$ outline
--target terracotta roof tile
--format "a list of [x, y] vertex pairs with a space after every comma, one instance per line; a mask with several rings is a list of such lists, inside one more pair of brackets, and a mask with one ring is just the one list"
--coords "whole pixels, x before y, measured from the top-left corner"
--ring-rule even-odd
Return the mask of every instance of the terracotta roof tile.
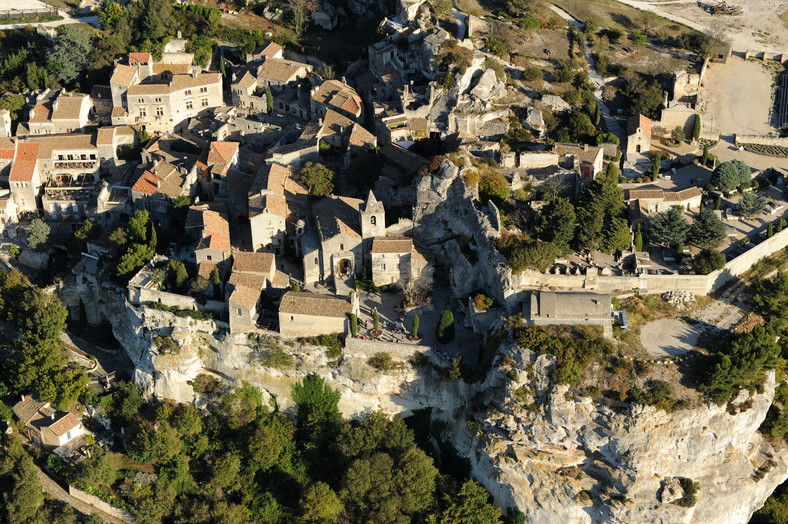
[[85, 101], [89, 99], [89, 95], [81, 95], [75, 94], [73, 95], [60, 95], [53, 103], [53, 110], [51, 118], [53, 120], [72, 120], [77, 119], [80, 117]]
[[13, 139], [9, 138], [0, 138], [0, 159], [13, 159], [16, 153], [16, 143]]
[[121, 64], [117, 64], [110, 79], [110, 83], [119, 85], [130, 86], [133, 82], [137, 71], [135, 67]]
[[342, 110], [354, 115], [358, 115], [362, 109], [362, 102], [360, 97], [356, 91], [348, 85], [336, 80], [326, 80], [318, 89], [312, 97], [315, 101], [324, 105]]
[[372, 245], [372, 253], [376, 253], [380, 254], [385, 253], [391, 254], [404, 253], [409, 253], [413, 251], [413, 242], [411, 238], [405, 237], [374, 237]]
[[310, 315], [308, 316], [343, 318], [352, 313], [352, 305], [348, 300], [338, 297], [314, 293], [289, 291], [284, 294], [281, 300], [279, 311], [283, 313]]
[[375, 144], [376, 137], [362, 126], [359, 123], [354, 124], [348, 140], [349, 145], [359, 147], [371, 145]]
[[233, 266], [233, 271], [235, 272], [259, 274], [269, 276], [275, 269], [275, 255], [271, 253], [236, 252], [234, 255]]
[[143, 64], [152, 63], [152, 53], [129, 53], [128, 60], [130, 65]]
[[98, 145], [111, 145], [114, 143], [115, 131], [115, 127], [102, 127], [98, 129], [96, 143]]
[[645, 116], [641, 114], [640, 115], [631, 117], [627, 119], [627, 132], [628, 136], [634, 135], [639, 127], [642, 131], [643, 135], [650, 137], [652, 132], [652, 120]]
[[628, 190], [629, 195], [627, 200], [650, 199], [660, 199], [664, 198], [664, 190], [657, 188], [644, 188], [640, 189], [632, 189]]
[[208, 164], [221, 164], [230, 165], [232, 162], [239, 149], [240, 144], [236, 142], [215, 141], [210, 144], [210, 148], [208, 156]]
[[677, 191], [665, 191], [664, 198], [665, 196], [665, 201], [684, 201], [693, 198], [702, 196], [702, 192], [700, 188], [696, 187], [692, 187], [684, 189]]
[[233, 303], [241, 306], [248, 310], [255, 310], [258, 299], [260, 298], [261, 290], [243, 286], [237, 286], [230, 295], [229, 301]]
[[39, 143], [23, 143], [18, 143], [17, 153], [16, 157], [12, 164], [8, 182], [32, 182], [36, 169], [37, 157], [39, 150]]
[[258, 78], [263, 78], [272, 80], [283, 83], [294, 81], [297, 76], [303, 76], [312, 70], [312, 66], [307, 64], [276, 58], [269, 58], [258, 68]]
[[244, 287], [256, 289], [258, 292], [266, 287], [267, 277], [262, 275], [258, 275], [236, 272], [232, 272], [228, 281], [228, 286], [235, 287]]
[[29, 123], [43, 123], [51, 121], [51, 104], [49, 103], [38, 102], [33, 108], [32, 115], [29, 119]]
[[79, 426], [81, 423], [78, 417], [73, 413], [69, 412], [57, 420], [48, 427], [57, 435], [60, 436], [66, 435], [71, 430]]

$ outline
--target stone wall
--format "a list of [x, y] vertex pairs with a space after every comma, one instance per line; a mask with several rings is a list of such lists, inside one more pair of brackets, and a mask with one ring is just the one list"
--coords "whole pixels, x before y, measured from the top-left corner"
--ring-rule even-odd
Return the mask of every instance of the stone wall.
[[345, 334], [349, 327], [349, 319], [345, 317], [328, 317], [330, 316], [319, 317], [310, 315], [285, 313], [279, 311], [279, 329], [281, 336], [285, 337], [294, 338], [317, 336], [324, 334], [339, 333]]
[[192, 297], [153, 289], [129, 287], [129, 301], [135, 305], [139, 305], [150, 302], [158, 302], [171, 307], [176, 307], [187, 310], [196, 310], [213, 313], [222, 314], [227, 310], [225, 301], [208, 300], [205, 304], [201, 304]]
[[408, 343], [397, 343], [367, 340], [348, 336], [345, 342], [345, 351], [347, 355], [352, 355], [356, 357], [368, 358], [373, 356], [378, 353], [384, 352], [390, 354], [394, 360], [406, 361], [415, 353], [420, 351], [425, 353], [429, 351], [431, 347], [418, 344]]
[[747, 144], [766, 145], [784, 147], [788, 147], [788, 138], [782, 138], [758, 135], [735, 135], [735, 145]]
[[92, 506], [98, 510], [126, 523], [133, 523], [134, 521], [133, 516], [129, 513], [114, 507], [100, 499], [99, 497], [87, 493], [70, 485], [68, 487], [69, 495]]

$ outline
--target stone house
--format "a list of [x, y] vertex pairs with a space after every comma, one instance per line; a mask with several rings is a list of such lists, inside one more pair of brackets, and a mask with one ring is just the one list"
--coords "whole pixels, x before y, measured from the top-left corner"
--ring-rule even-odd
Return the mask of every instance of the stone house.
[[377, 286], [392, 284], [404, 284], [412, 282], [417, 282], [428, 284], [432, 282], [432, 268], [429, 261], [430, 257], [429, 253], [425, 250], [416, 246], [411, 238], [400, 236], [396, 237], [377, 237], [373, 239], [370, 255], [370, 264], [373, 283]]
[[170, 210], [170, 205], [172, 201], [181, 196], [187, 196], [191, 198], [195, 195], [197, 178], [195, 168], [188, 172], [183, 169], [179, 169], [169, 163], [156, 161], [153, 166], [143, 169], [141, 173], [131, 188], [130, 192], [133, 205], [135, 209], [145, 209], [149, 211], [154, 222], [165, 224], [169, 222]]
[[318, 140], [323, 141], [338, 149], [344, 149], [348, 143], [349, 137], [356, 123], [348, 117], [333, 110], [329, 109], [321, 119], [322, 123], [317, 136]]
[[598, 325], [604, 327], [606, 336], [612, 336], [612, 312], [610, 295], [586, 292], [567, 292], [531, 291], [530, 300], [523, 301], [523, 316], [526, 324], [538, 326], [553, 325]]
[[385, 236], [385, 209], [370, 190], [366, 201], [353, 198], [332, 196], [313, 203], [309, 226], [301, 237], [304, 269], [304, 278], [307, 283], [319, 281], [330, 277], [343, 279], [358, 274], [371, 248], [372, 238]]
[[353, 88], [342, 82], [335, 80], [326, 80], [320, 86], [312, 88], [311, 101], [311, 111], [312, 115], [325, 116], [327, 111], [332, 110], [344, 115], [347, 117], [357, 121], [363, 117], [363, 106], [361, 98]]
[[558, 143], [554, 145], [554, 150], [559, 156], [559, 161], [563, 167], [574, 170], [583, 180], [592, 180], [602, 171], [604, 163], [604, 155], [603, 148], [594, 146]]
[[264, 61], [270, 58], [275, 58], [279, 59], [283, 58], [283, 48], [274, 42], [271, 42], [264, 46], [259, 46], [254, 52], [246, 54], [246, 62], [258, 61]]
[[637, 221], [641, 221], [653, 214], [667, 211], [676, 206], [681, 206], [687, 211], [698, 211], [702, 200], [702, 190], [696, 186], [676, 191], [670, 191], [651, 186], [642, 188], [626, 190], [625, 199], [630, 208], [632, 218]]
[[234, 255], [232, 271], [225, 290], [227, 298], [230, 328], [231, 333], [245, 332], [255, 329], [259, 315], [262, 291], [283, 290], [289, 286], [289, 276], [276, 269], [275, 255], [271, 253], [259, 253], [237, 252]]
[[248, 210], [252, 241], [252, 247], [255, 251], [265, 249], [281, 255], [287, 241], [296, 255], [300, 255], [300, 248], [298, 238], [302, 235], [305, 225], [308, 191], [293, 178], [292, 168], [274, 164], [266, 167], [259, 172], [249, 191]]
[[38, 210], [38, 197], [41, 186], [41, 179], [37, 159], [39, 148], [39, 143], [18, 143], [16, 150], [16, 155], [12, 164], [9, 176], [9, 182], [11, 194], [16, 202], [20, 211], [34, 213]]
[[12, 410], [25, 427], [29, 439], [33, 441], [36, 445], [46, 450], [50, 450], [67, 445], [87, 433], [84, 428], [79, 417], [71, 412], [65, 412], [54, 409], [49, 402], [35, 400], [30, 396], [23, 396], [21, 400], [14, 405]]
[[650, 151], [652, 131], [652, 120], [642, 115], [627, 118], [627, 135], [626, 160], [630, 162], [635, 162], [640, 155], [648, 156]]
[[267, 113], [267, 101], [265, 91], [258, 92], [257, 84], [257, 80], [249, 71], [245, 71], [243, 75], [230, 86], [231, 90], [232, 104], [236, 107], [247, 109], [251, 112], [258, 112]]
[[0, 138], [8, 138], [12, 136], [11, 127], [12, 121], [10, 113], [7, 109], [0, 109]]
[[354, 123], [347, 140], [347, 147], [344, 158], [344, 166], [348, 167], [352, 160], [365, 153], [374, 147], [377, 147], [377, 138], [360, 124]]
[[278, 93], [287, 87], [296, 87], [298, 83], [308, 78], [313, 69], [311, 65], [278, 58], [268, 58], [257, 68], [257, 86], [261, 88], [269, 88], [274, 92]]
[[199, 72], [199, 68], [183, 63], [170, 64], [154, 62], [150, 53], [130, 53], [127, 60], [128, 65], [119, 63], [115, 65], [110, 81], [113, 101], [112, 121], [113, 125], [130, 124], [145, 125], [148, 129], [164, 132], [169, 132], [183, 127], [189, 119], [209, 110], [223, 105], [223, 86], [221, 73]]
[[69, 94], [64, 91], [52, 100], [44, 102], [39, 102], [28, 112], [28, 122], [18, 127], [17, 135], [22, 136], [28, 134], [34, 135], [49, 134], [57, 134], [77, 132], [82, 132], [88, 124], [90, 111], [92, 106], [90, 96], [82, 94]]
[[283, 295], [279, 308], [279, 332], [284, 337], [305, 337], [336, 333], [344, 334], [349, 330], [350, 314], [359, 315], [359, 308], [358, 295], [354, 292], [350, 299], [342, 297], [313, 293], [289, 291]]
[[197, 240], [191, 256], [192, 262], [199, 265], [205, 262], [220, 263], [230, 258], [231, 248], [229, 225], [223, 206], [202, 204], [190, 207], [187, 216], [186, 231], [196, 234]]
[[228, 192], [228, 177], [230, 170], [235, 169], [238, 165], [240, 145], [238, 142], [212, 141], [207, 149], [207, 156], [205, 150], [197, 164], [197, 170], [206, 182], [209, 181], [211, 198], [222, 197], [226, 197]]
[[0, 234], [5, 234], [8, 230], [8, 236], [15, 236], [15, 229], [13, 228], [18, 222], [19, 215], [16, 202], [10, 191], [6, 189], [0, 189]]

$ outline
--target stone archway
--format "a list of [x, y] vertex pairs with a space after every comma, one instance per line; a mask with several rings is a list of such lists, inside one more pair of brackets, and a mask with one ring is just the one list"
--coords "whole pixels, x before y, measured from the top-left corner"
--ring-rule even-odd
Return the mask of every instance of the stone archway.
[[346, 258], [343, 258], [338, 261], [337, 267], [338, 273], [342, 276], [350, 276], [352, 269], [352, 264], [350, 260]]

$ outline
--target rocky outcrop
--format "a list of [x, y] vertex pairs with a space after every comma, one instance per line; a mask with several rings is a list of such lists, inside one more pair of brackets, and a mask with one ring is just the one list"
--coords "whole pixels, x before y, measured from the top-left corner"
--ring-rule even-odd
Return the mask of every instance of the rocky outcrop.
[[[551, 387], [548, 378], [554, 358], [512, 346], [506, 350], [509, 369], [495, 369], [483, 386], [481, 403], [491, 408], [476, 419], [477, 428], [473, 434], [465, 423], [455, 425], [452, 437], [458, 450], [469, 450], [474, 476], [492, 492], [499, 506], [520, 508], [531, 523], [578, 522], [630, 523], [635, 522], [691, 523], [747, 522], [752, 512], [760, 507], [775, 487], [788, 477], [787, 450], [777, 450], [758, 433], [774, 395], [774, 373], [768, 374], [763, 393], [742, 392], [734, 402], [736, 414], [731, 414], [725, 406], [707, 405], [670, 413], [647, 406], [630, 406], [615, 410], [589, 398], [572, 396], [566, 387]], [[691, 508], [674, 503], [685, 495], [677, 479], [682, 478], [698, 483], [697, 504]]]
[[493, 69], [486, 69], [477, 81], [475, 86], [471, 89], [470, 93], [482, 100], [494, 100], [502, 97], [506, 95], [506, 84], [498, 79], [496, 73]]

